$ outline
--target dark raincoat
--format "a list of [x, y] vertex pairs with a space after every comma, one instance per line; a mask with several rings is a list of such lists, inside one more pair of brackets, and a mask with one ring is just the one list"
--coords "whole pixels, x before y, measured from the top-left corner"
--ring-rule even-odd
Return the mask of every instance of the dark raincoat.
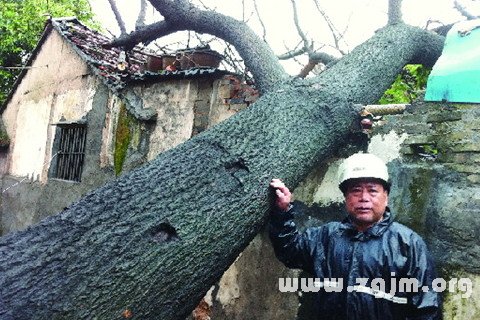
[[[358, 232], [347, 218], [342, 222], [331, 222], [319, 227], [308, 228], [302, 233], [298, 232], [293, 220], [295, 207], [286, 212], [274, 212], [270, 221], [270, 236], [277, 258], [288, 267], [302, 269], [312, 275], [310, 286], [306, 291], [314, 289], [316, 293], [318, 319], [378, 320], [401, 319], [440, 319], [440, 294], [432, 290], [432, 280], [436, 277], [433, 264], [425, 243], [419, 235], [405, 226], [393, 221], [393, 215], [387, 210], [384, 215], [383, 220], [363, 232]], [[300, 290], [301, 281], [297, 283]]]

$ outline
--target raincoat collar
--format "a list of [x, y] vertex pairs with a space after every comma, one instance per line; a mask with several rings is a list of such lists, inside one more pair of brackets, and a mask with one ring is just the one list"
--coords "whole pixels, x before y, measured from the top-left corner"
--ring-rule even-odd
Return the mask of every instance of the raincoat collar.
[[360, 241], [365, 241], [372, 237], [380, 237], [388, 228], [392, 224], [393, 220], [393, 215], [388, 207], [387, 207], [382, 220], [376, 223], [365, 231], [361, 232], [356, 229], [351, 220], [350, 216], [347, 216], [342, 222], [340, 226], [340, 230], [344, 232], [351, 237]]

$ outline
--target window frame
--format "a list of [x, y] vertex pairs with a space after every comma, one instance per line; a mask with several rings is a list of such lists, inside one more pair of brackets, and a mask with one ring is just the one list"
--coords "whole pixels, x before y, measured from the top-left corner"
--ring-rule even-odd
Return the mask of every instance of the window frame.
[[49, 177], [54, 179], [77, 182], [81, 182], [82, 174], [85, 161], [85, 156], [87, 136], [87, 125], [84, 123], [57, 123], [56, 126], [55, 136], [52, 150], [53, 150], [52, 162], [49, 171]]

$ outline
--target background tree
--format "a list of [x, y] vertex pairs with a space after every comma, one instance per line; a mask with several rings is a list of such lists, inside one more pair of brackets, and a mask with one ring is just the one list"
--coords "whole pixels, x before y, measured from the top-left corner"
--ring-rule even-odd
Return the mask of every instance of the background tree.
[[21, 71], [26, 60], [36, 44], [44, 28], [46, 20], [50, 17], [72, 16], [76, 16], [81, 20], [91, 26], [99, 27], [99, 24], [94, 22], [89, 2], [86, 0], [62, 0], [56, 1], [34, 0], [3, 0], [0, 9], [0, 105], [3, 103], [18, 75]]

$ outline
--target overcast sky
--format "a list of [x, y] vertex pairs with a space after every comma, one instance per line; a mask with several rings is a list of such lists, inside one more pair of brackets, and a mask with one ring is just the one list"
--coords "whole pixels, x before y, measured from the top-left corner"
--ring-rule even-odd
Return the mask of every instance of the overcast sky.
[[[371, 37], [375, 30], [385, 25], [388, 0], [317, 0], [334, 22], [338, 30], [346, 30], [346, 48], [350, 50], [355, 46]], [[257, 0], [259, 12], [267, 30], [267, 41], [277, 54], [285, 52], [285, 42], [292, 46], [299, 41], [296, 31], [293, 27], [292, 19], [291, 0]], [[403, 0], [403, 17], [406, 22], [423, 28], [428, 20], [438, 20], [444, 23], [452, 23], [463, 19], [453, 7], [453, 0]], [[327, 43], [331, 40], [330, 33], [326, 26], [321, 24], [321, 19], [316, 10], [313, 0], [299, 0], [299, 13], [303, 30], [309, 37], [317, 39], [317, 43]], [[115, 34], [120, 33], [107, 0], [90, 0], [94, 11], [106, 28]], [[242, 0], [202, 0], [202, 2], [220, 12], [242, 20]], [[128, 32], [132, 30], [139, 10], [139, 0], [117, 0], [118, 6], [127, 25]], [[248, 14], [250, 27], [261, 34], [262, 30], [256, 17]], [[480, 15], [480, 0], [462, 0], [463, 2], [476, 4], [477, 14]], [[160, 16], [151, 8], [148, 12], [150, 20]], [[250, 8], [246, 13], [250, 13], [254, 10]], [[165, 39], [166, 43], [173, 40]]]

